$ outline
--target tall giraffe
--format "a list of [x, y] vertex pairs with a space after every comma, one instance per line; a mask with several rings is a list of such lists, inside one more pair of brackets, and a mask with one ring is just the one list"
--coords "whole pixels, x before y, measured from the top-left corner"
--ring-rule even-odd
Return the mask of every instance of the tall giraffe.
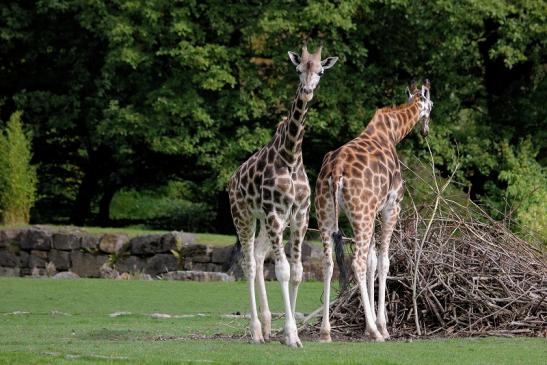
[[[300, 83], [288, 117], [278, 125], [275, 134], [268, 144], [252, 156], [236, 170], [229, 183], [229, 192], [232, 216], [244, 255], [244, 267], [247, 279], [251, 312], [250, 328], [253, 341], [259, 343], [270, 337], [271, 327], [271, 315], [268, 304], [263, 272], [264, 260], [272, 248], [275, 265], [276, 276], [281, 286], [285, 312], [284, 343], [292, 347], [301, 347], [294, 316], [298, 287], [302, 279], [301, 246], [308, 224], [311, 191], [302, 160], [302, 144], [305, 118], [308, 110], [308, 105], [323, 73], [337, 62], [338, 57], [329, 57], [321, 61], [321, 47], [314, 53], [309, 53], [305, 45], [300, 56], [293, 52], [287, 52], [299, 75]], [[283, 232], [289, 223], [291, 247], [290, 266], [285, 254], [283, 242]], [[255, 297], [255, 280], [259, 293], [261, 316], [259, 322]], [[256, 220], [260, 220], [260, 231], [255, 240]]]
[[[400, 202], [403, 196], [403, 183], [396, 146], [412, 129], [418, 121], [422, 121], [421, 134], [427, 136], [429, 129], [429, 116], [433, 104], [430, 99], [430, 85], [428, 79], [419, 91], [414, 82], [409, 90], [409, 101], [403, 105], [378, 109], [370, 122], [360, 135], [336, 150], [326, 154], [317, 180], [315, 203], [320, 233], [324, 248], [324, 294], [325, 300], [320, 336], [321, 341], [330, 342], [329, 302], [331, 277], [333, 272], [332, 243], [339, 243], [342, 237], [338, 227], [339, 207], [344, 210], [352, 227], [356, 247], [352, 267], [360, 290], [366, 318], [366, 330], [375, 341], [383, 341], [390, 337], [386, 327], [385, 300], [385, 290], [389, 261], [388, 253], [391, 236], [400, 211]], [[382, 228], [378, 258], [373, 238], [375, 216], [381, 212]], [[378, 316], [374, 310], [374, 277], [378, 264]]]

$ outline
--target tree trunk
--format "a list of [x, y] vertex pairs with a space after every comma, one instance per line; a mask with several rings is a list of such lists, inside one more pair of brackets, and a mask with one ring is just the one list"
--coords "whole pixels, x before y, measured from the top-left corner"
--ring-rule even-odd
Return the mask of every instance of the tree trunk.
[[118, 189], [118, 187], [114, 185], [107, 185], [101, 198], [99, 204], [99, 213], [97, 218], [97, 222], [99, 226], [108, 226], [110, 223], [110, 208], [111, 202], [114, 196]]
[[98, 180], [94, 168], [90, 167], [85, 175], [83, 180], [79, 188], [78, 194], [71, 213], [70, 219], [70, 223], [77, 226], [83, 226], [89, 217], [91, 209], [91, 204], [94, 197], [95, 197], [98, 185]]

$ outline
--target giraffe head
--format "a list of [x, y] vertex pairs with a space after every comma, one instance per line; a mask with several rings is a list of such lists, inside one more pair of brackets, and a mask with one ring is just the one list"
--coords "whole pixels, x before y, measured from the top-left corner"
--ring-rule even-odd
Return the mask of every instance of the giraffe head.
[[321, 53], [322, 45], [313, 53], [309, 53], [305, 43], [302, 50], [302, 55], [300, 56], [296, 53], [289, 51], [288, 54], [291, 61], [296, 67], [296, 70], [299, 75], [302, 88], [301, 89], [300, 98], [306, 102], [312, 101], [314, 91], [317, 86], [324, 71], [332, 67], [337, 61], [339, 57], [328, 57], [321, 61]]
[[419, 119], [422, 123], [421, 133], [425, 138], [429, 132], [429, 127], [430, 113], [433, 107], [433, 103], [430, 99], [430, 83], [427, 78], [424, 83], [419, 90], [414, 80], [410, 86], [407, 90], [409, 97], [409, 102], [417, 102], [419, 109]]

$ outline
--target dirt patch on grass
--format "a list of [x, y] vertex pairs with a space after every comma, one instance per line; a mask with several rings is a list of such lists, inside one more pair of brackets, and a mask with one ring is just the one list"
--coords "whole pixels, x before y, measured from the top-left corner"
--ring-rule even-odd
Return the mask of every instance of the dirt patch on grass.
[[145, 331], [119, 330], [112, 330], [104, 328], [103, 329], [91, 331], [83, 334], [77, 337], [83, 340], [96, 340], [119, 341], [134, 341], [147, 340], [153, 337], [152, 333]]

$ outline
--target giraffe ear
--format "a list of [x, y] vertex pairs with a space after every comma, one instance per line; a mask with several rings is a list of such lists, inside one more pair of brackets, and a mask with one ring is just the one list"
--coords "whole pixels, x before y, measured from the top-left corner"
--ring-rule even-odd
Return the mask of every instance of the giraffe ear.
[[297, 66], [300, 64], [301, 60], [301, 59], [299, 55], [291, 51], [289, 51], [288, 54], [289, 58], [294, 65]]
[[335, 65], [339, 58], [337, 57], [329, 57], [321, 61], [321, 64], [324, 70], [328, 69]]
[[415, 94], [418, 90], [416, 80], [413, 79], [410, 84], [409, 90], [411, 94]]

